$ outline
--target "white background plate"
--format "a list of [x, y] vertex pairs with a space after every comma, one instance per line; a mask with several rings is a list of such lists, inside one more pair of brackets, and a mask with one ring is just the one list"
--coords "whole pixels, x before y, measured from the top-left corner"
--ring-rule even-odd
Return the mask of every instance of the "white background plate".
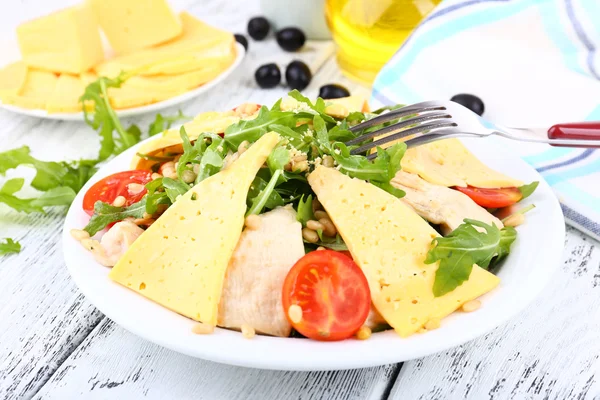
[[63, 233], [63, 250], [66, 264], [72, 277], [82, 292], [97, 308], [122, 327], [143, 338], [170, 349], [192, 356], [233, 365], [282, 370], [328, 370], [367, 367], [392, 363], [423, 357], [462, 344], [486, 333], [514, 316], [529, 304], [547, 283], [560, 263], [564, 244], [564, 219], [557, 199], [539, 174], [522, 160], [503, 150], [501, 140], [494, 138], [464, 140], [468, 147], [489, 166], [525, 182], [540, 181], [539, 189], [523, 203], [534, 203], [537, 207], [527, 214], [526, 223], [518, 228], [519, 234], [511, 253], [498, 272], [501, 282], [497, 288], [481, 298], [482, 308], [470, 314], [458, 312], [444, 319], [440, 329], [402, 339], [392, 331], [377, 333], [365, 341], [351, 339], [338, 342], [320, 342], [309, 340], [258, 336], [249, 341], [239, 333], [218, 328], [213, 335], [197, 335], [192, 333], [193, 321], [177, 314], [108, 279], [109, 269], [96, 263], [93, 258], [68, 232], [73, 228], [82, 229], [90, 218], [82, 210], [83, 195], [93, 183], [110, 174], [128, 169], [130, 161], [138, 145], [115, 158], [101, 169], [78, 194], [67, 215]]
[[[128, 117], [152, 112], [156, 112], [167, 107], [174, 106], [194, 98], [204, 93], [217, 85], [226, 78], [239, 66], [245, 55], [245, 50], [243, 46], [236, 42], [236, 58], [230, 66], [214, 79], [194, 89], [172, 98], [159, 102], [144, 106], [120, 110], [116, 110], [118, 117]], [[77, 121], [84, 121], [84, 117], [83, 112], [71, 113], [49, 113], [45, 110], [35, 109], [27, 109], [7, 104], [0, 103], [0, 108], [6, 110], [20, 114], [35, 117], [54, 120]]]

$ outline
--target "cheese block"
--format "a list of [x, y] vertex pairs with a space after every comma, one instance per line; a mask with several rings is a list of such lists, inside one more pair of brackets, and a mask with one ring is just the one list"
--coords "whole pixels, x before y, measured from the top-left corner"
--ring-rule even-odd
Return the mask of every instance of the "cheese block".
[[309, 175], [308, 180], [318, 199], [329, 215], [350, 251], [354, 259], [364, 272], [369, 284], [373, 303], [376, 309], [401, 337], [406, 337], [416, 332], [429, 321], [447, 316], [466, 302], [476, 298], [498, 286], [499, 278], [475, 265], [469, 279], [453, 291], [440, 297], [434, 297], [432, 289], [438, 263], [426, 265], [424, 261], [431, 246], [431, 240], [439, 235], [431, 226], [394, 196], [367, 182], [351, 178], [334, 169], [319, 166]]
[[90, 7], [84, 4], [68, 8], [40, 18], [24, 23], [17, 28], [17, 33], [19, 46], [23, 60], [27, 66], [55, 72], [76, 74], [84, 72], [100, 62], [104, 59], [104, 52], [101, 41], [97, 22]]
[[167, 91], [155, 90], [148, 88], [141, 88], [128, 85], [124, 85], [119, 88], [109, 88], [109, 100], [113, 109], [123, 109], [142, 106], [165, 100], [179, 95], [185, 92], [182, 88], [181, 90]]
[[[223, 53], [223, 49], [231, 51], [234, 49], [233, 44], [235, 40], [231, 33], [218, 29], [206, 24], [184, 11], [180, 16], [183, 27], [183, 33], [178, 37], [164, 44], [133, 52], [129, 54], [118, 56], [96, 66], [95, 70], [99, 76], [116, 77], [121, 71], [135, 71], [142, 74], [146, 69], [154, 68], [152, 74], [169, 73], [170, 63], [182, 57], [193, 55], [198, 58], [206, 51], [210, 58], [212, 52], [219, 52]], [[161, 71], [161, 64], [166, 65], [166, 71]]]
[[277, 133], [268, 133], [256, 142], [231, 166], [194, 186], [174, 204], [133, 243], [109, 274], [111, 279], [176, 312], [198, 321], [215, 326], [225, 273], [230, 259], [242, 232], [246, 207], [246, 198], [249, 187], [257, 172], [279, 140]]
[[33, 109], [45, 109], [47, 103], [54, 92], [58, 79], [54, 73], [40, 70], [28, 69], [26, 76], [25, 82], [18, 94], [5, 94], [2, 99], [4, 103], [13, 105], [24, 108]]
[[[181, 138], [179, 129], [172, 129], [164, 132], [154, 140], [144, 143], [137, 151], [131, 162], [131, 169], [150, 169], [156, 162], [139, 156], [138, 154], [147, 155], [157, 157], [163, 157], [181, 154], [183, 151]], [[222, 133], [230, 125], [238, 122], [241, 119], [233, 113], [233, 110], [228, 112], [207, 112], [199, 114], [194, 120], [183, 125], [190, 141], [195, 141], [202, 133]]]
[[61, 74], [58, 78], [56, 85], [46, 105], [46, 110], [50, 113], [68, 113], [81, 111], [81, 105], [79, 102], [79, 98], [83, 95], [85, 88], [84, 82], [82, 80], [79, 76], [67, 74]]
[[162, 43], [178, 36], [182, 33], [182, 26], [179, 20], [168, 4], [167, 0], [88, 0], [91, 4], [101, 27], [105, 34], [112, 48], [118, 53], [126, 53]]
[[350, 112], [358, 111], [359, 112], [369, 112], [369, 106], [367, 101], [364, 97], [356, 95], [345, 97], [342, 98], [330, 99], [325, 100], [325, 103], [328, 104], [332, 103], [335, 104], [339, 104], [343, 106]]
[[453, 138], [434, 142], [408, 149], [401, 162], [402, 169], [408, 172], [417, 174], [430, 183], [449, 187], [454, 186], [465, 186], [469, 185], [482, 188], [518, 187], [523, 185], [522, 181], [509, 177], [490, 168], [483, 163], [462, 144], [459, 139]]
[[0, 99], [5, 95], [17, 95], [24, 86], [27, 74], [27, 67], [24, 62], [20, 61], [9, 64], [0, 70]]

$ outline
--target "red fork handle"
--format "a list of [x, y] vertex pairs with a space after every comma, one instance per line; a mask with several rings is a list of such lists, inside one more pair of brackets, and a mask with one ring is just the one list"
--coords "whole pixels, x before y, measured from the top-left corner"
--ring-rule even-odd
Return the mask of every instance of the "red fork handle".
[[[554, 139], [581, 140], [583, 141], [590, 140], [600, 140], [600, 121], [587, 121], [589, 122], [566, 123], [557, 124], [551, 127], [548, 131], [548, 139]], [[583, 145], [581, 146], [567, 146], [570, 147], [591, 147], [600, 148], [600, 146], [587, 146]], [[557, 144], [553, 146], [562, 146]]]

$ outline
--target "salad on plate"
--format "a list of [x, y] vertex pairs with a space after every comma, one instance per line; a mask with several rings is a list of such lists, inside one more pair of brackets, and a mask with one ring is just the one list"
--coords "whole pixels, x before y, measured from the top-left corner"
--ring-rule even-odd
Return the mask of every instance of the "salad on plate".
[[105, 177], [86, 190], [82, 207], [91, 216], [87, 226], [71, 231], [72, 236], [91, 252], [98, 263], [110, 268], [110, 279], [167, 308], [197, 322], [193, 332], [210, 335], [216, 327], [240, 331], [247, 339], [259, 334], [281, 337], [303, 337], [325, 341], [369, 338], [373, 332], [394, 329], [401, 338], [439, 328], [450, 313], [475, 311], [481, 305], [478, 298], [496, 287], [500, 281], [494, 272], [517, 238], [516, 227], [524, 222], [524, 213], [534, 206], [518, 208], [514, 205], [534, 192], [538, 182], [525, 183], [491, 169], [473, 155], [458, 139], [447, 139], [408, 149], [403, 142], [393, 142], [376, 149], [377, 156], [370, 161], [367, 154], [352, 155], [344, 143], [366, 132], [353, 133], [348, 128], [398, 106], [370, 111], [366, 101], [358, 96], [312, 101], [294, 90], [270, 107], [247, 103], [230, 111], [202, 113], [178, 129], [170, 129], [140, 146], [128, 170]]

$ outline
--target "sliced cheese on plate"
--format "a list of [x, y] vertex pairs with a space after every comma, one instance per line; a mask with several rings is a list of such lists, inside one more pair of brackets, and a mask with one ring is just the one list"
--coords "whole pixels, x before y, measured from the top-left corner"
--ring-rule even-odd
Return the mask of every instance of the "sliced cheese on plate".
[[32, 69], [28, 70], [23, 88], [16, 95], [10, 94], [3, 95], [3, 102], [7, 104], [11, 104], [19, 107], [31, 109], [45, 109], [47, 103], [54, 92], [58, 79], [54, 73], [50, 72]]
[[490, 168], [483, 163], [461, 143], [459, 139], [453, 138], [433, 142], [423, 145], [408, 149], [401, 162], [402, 169], [408, 172], [417, 174], [430, 183], [446, 186], [465, 186], [469, 185], [482, 188], [518, 187], [523, 185], [522, 181], [509, 177]]
[[104, 59], [104, 50], [102, 46], [98, 25], [91, 8], [88, 4], [81, 4], [24, 23], [17, 28], [17, 33], [20, 51], [24, 61], [28, 66], [54, 72], [78, 74], [90, 69]]
[[20, 61], [9, 64], [0, 70], [0, 98], [4, 95], [17, 95], [23, 87], [25, 83], [27, 75], [27, 67], [23, 61]]
[[453, 291], [441, 297], [434, 297], [432, 289], [438, 263], [426, 265], [424, 261], [432, 240], [439, 235], [431, 226], [394, 196], [367, 182], [351, 178], [334, 169], [319, 166], [309, 176], [308, 181], [348, 247], [354, 259], [364, 272], [369, 283], [373, 303], [376, 309], [401, 337], [406, 337], [416, 332], [430, 320], [443, 318], [456, 310], [463, 304], [488, 292], [498, 285], [499, 278], [475, 265], [469, 279]]
[[118, 53], [126, 53], [168, 41], [182, 34], [182, 24], [170, 7], [166, 0], [88, 0], [91, 4], [98, 20], [112, 48]]
[[46, 105], [46, 110], [50, 113], [65, 113], [81, 111], [81, 105], [79, 102], [79, 98], [83, 95], [85, 88], [84, 82], [79, 76], [67, 74], [61, 74], [58, 78], [56, 85]]
[[194, 186], [174, 204], [133, 243], [109, 274], [113, 280], [182, 315], [207, 324], [216, 325], [218, 308], [225, 274], [229, 261], [239, 239], [243, 228], [247, 192], [257, 172], [279, 140], [277, 133], [268, 133], [256, 142], [231, 166]]

